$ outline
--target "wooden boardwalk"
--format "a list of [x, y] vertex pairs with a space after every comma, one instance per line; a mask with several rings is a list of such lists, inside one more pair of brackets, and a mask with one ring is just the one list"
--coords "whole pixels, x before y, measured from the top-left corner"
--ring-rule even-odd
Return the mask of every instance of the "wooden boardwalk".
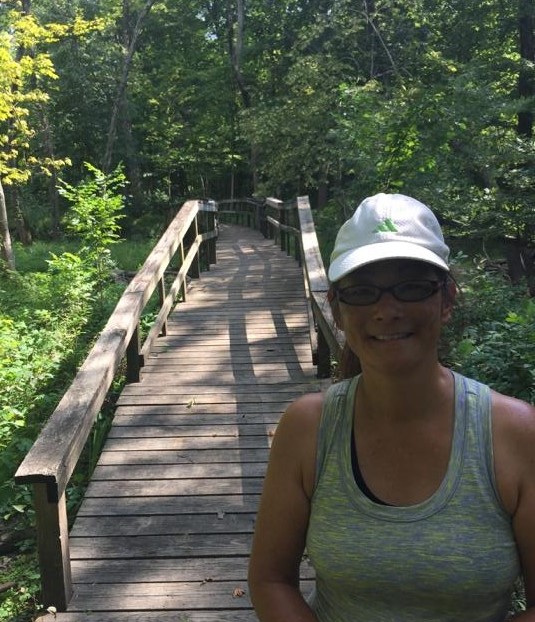
[[[312, 362], [308, 316], [301, 267], [274, 244], [252, 229], [223, 225], [217, 245], [217, 264], [189, 285], [187, 301], [178, 305], [169, 319], [167, 335], [161, 338], [144, 368], [141, 382], [127, 386], [120, 397], [113, 425], [70, 536], [74, 594], [67, 611], [56, 616], [60, 622], [91, 620], [107, 622], [119, 620], [172, 622], [251, 622], [257, 619], [250, 605], [246, 576], [252, 532], [271, 439], [280, 415], [291, 400], [306, 392], [321, 390]], [[311, 576], [305, 564], [302, 577]]]

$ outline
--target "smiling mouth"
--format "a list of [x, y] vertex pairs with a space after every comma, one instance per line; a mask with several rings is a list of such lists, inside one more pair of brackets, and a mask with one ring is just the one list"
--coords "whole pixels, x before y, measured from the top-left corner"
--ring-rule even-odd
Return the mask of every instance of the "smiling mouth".
[[383, 335], [377, 335], [373, 336], [373, 339], [380, 341], [391, 341], [400, 340], [408, 338], [413, 334], [411, 333], [395, 333], [397, 334]]

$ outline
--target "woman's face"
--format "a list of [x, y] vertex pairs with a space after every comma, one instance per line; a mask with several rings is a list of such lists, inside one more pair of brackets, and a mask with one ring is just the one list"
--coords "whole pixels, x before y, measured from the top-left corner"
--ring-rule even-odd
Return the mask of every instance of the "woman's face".
[[429, 264], [412, 260], [395, 259], [373, 263], [354, 271], [335, 284], [338, 295], [338, 305], [337, 320], [346, 337], [348, 344], [358, 357], [364, 369], [394, 370], [398, 373], [408, 371], [416, 366], [436, 363], [438, 342], [442, 326], [449, 320], [454, 297], [454, 288], [446, 295], [444, 287], [436, 287], [427, 298], [414, 302], [406, 302], [396, 299], [394, 294], [399, 292], [402, 297], [418, 290], [418, 282], [392, 292], [383, 292], [377, 301], [360, 306], [353, 305], [343, 301], [346, 297], [343, 290], [359, 285], [389, 288], [407, 281], [431, 281], [436, 284], [442, 281], [443, 275]]

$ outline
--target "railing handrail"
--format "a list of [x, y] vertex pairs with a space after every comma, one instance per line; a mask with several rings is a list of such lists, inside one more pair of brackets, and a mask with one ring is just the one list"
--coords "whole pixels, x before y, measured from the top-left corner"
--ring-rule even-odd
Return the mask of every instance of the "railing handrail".
[[[197, 276], [200, 270], [199, 259], [201, 244], [212, 239], [214, 246], [207, 263], [215, 263], [215, 217], [209, 223], [212, 229], [199, 234], [198, 215], [201, 211], [216, 214], [217, 206], [214, 202], [188, 201], [183, 205], [138, 272], [123, 293], [107, 323], [66, 392], [16, 472], [15, 481], [22, 484], [30, 483], [34, 485], [34, 498], [37, 524], [39, 557], [41, 568], [42, 591], [45, 604], [53, 605], [60, 611], [65, 609], [72, 591], [71, 582], [65, 490], [82, 452], [92, 427], [125, 354], [133, 368], [128, 374], [131, 380], [139, 379], [139, 370], [144, 354], [148, 353], [153, 339], [164, 330], [166, 320], [179, 288], [185, 289], [186, 275], [189, 269]], [[160, 287], [160, 311], [141, 351], [138, 326], [144, 309], [157, 287]], [[164, 274], [178, 249], [181, 253], [181, 266], [169, 293], [165, 295]]]
[[[29, 451], [16, 473], [15, 478], [18, 483], [46, 483], [53, 487], [49, 494], [56, 497], [66, 485], [75, 467], [74, 461], [78, 459], [94, 419], [101, 407], [129, 343], [138, 325], [144, 309], [199, 211], [216, 211], [215, 205], [196, 201], [188, 201], [183, 206], [123, 293], [107, 323], [78, 372], [74, 380], [41, 432], [35, 444]], [[193, 252], [191, 258], [185, 258], [180, 271], [183, 278], [193, 262]], [[82, 447], [77, 447], [82, 436]], [[194, 249], [198, 251], [199, 241]]]
[[345, 340], [342, 333], [337, 327], [332, 312], [330, 304], [327, 299], [327, 294], [330, 286], [328, 280], [320, 250], [308, 196], [297, 197], [297, 205], [300, 228], [300, 242], [302, 255], [304, 259], [305, 273], [308, 289], [310, 293], [310, 301], [318, 332], [318, 375], [325, 375], [330, 369], [330, 361], [323, 360], [328, 356], [340, 361]]

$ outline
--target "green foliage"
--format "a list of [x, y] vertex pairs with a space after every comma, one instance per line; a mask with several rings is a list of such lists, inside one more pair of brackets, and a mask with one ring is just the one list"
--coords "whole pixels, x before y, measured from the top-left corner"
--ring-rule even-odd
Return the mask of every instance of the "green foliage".
[[80, 336], [87, 321], [92, 302], [92, 287], [86, 275], [78, 271], [76, 262], [62, 263], [59, 259], [54, 263], [61, 266], [62, 270], [52, 270], [48, 273], [5, 276], [1, 282], [0, 301], [0, 386], [0, 507], [0, 514], [6, 519], [28, 510], [29, 502], [27, 491], [21, 487], [14, 487], [12, 479], [15, 469], [32, 444], [45, 417], [53, 410], [72, 371], [72, 367], [79, 356]]
[[49, 175], [54, 171], [70, 164], [69, 158], [58, 158], [43, 154], [30, 146], [36, 131], [31, 112], [45, 105], [50, 99], [48, 89], [49, 83], [57, 78], [50, 54], [42, 45], [53, 43], [66, 34], [66, 28], [58, 24], [40, 25], [33, 15], [12, 10], [7, 13], [6, 18], [8, 25], [0, 34], [0, 64], [2, 68], [0, 79], [0, 177], [6, 185], [21, 184], [27, 181], [34, 172]]
[[[34, 515], [31, 491], [28, 487], [15, 485], [13, 479], [15, 471], [34, 441], [44, 423], [71, 382], [90, 345], [111, 312], [124, 286], [108, 284], [104, 297], [106, 304], [96, 306], [93, 294], [94, 281], [80, 257], [65, 250], [47, 261], [44, 245], [37, 249], [19, 248], [20, 265], [37, 271], [21, 273], [3, 273], [0, 277], [0, 519], [8, 530], [22, 530], [33, 523]], [[34, 556], [22, 554], [0, 561], [0, 584], [13, 580], [16, 586], [0, 596], [0, 619], [9, 622], [30, 620], [38, 608], [39, 577]], [[92, 431], [79, 468], [74, 475], [67, 490], [68, 508], [71, 517], [76, 510], [106, 434], [110, 419], [109, 414], [102, 412]], [[145, 259], [146, 249], [142, 246], [139, 250], [124, 248], [122, 254], [136, 267]], [[120, 391], [121, 377], [115, 381], [110, 401]], [[22, 542], [20, 550], [33, 550], [34, 542]]]
[[41, 607], [38, 601], [40, 586], [40, 577], [35, 554], [26, 553], [13, 559], [0, 560], [0, 570], [1, 582], [15, 584], [8, 591], [0, 595], [0, 622], [22, 622], [31, 620], [30, 611], [39, 611]]
[[[97, 284], [100, 288], [108, 278], [113, 267], [111, 260], [110, 246], [117, 243], [120, 239], [119, 233], [120, 229], [119, 220], [123, 218], [124, 197], [120, 193], [126, 182], [125, 176], [120, 165], [112, 174], [106, 174], [87, 162], [85, 166], [92, 176], [79, 183], [76, 188], [64, 181], [60, 181], [61, 185], [59, 191], [72, 205], [64, 220], [68, 231], [78, 237], [82, 244], [79, 255], [83, 260], [86, 269], [93, 273]], [[63, 261], [67, 263], [78, 261], [74, 255], [69, 254]]]
[[535, 301], [527, 296], [526, 288], [513, 288], [503, 276], [490, 273], [479, 267], [463, 273], [461, 285], [463, 292], [449, 335], [451, 348], [447, 357], [454, 368], [489, 385], [497, 391], [517, 397], [535, 404], [535, 333], [533, 329], [535, 322]]

